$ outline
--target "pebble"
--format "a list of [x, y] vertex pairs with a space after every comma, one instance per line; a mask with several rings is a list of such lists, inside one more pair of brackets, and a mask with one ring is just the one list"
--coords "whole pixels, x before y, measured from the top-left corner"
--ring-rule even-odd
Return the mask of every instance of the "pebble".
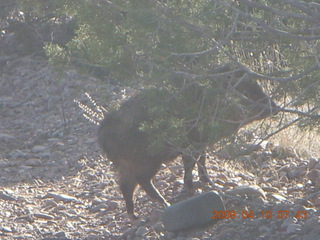
[[47, 148], [47, 147], [40, 145], [36, 145], [38, 146], [34, 146], [31, 151], [33, 152], [31, 153], [38, 153], [43, 152], [48, 149]]
[[32, 215], [36, 218], [39, 218], [49, 220], [53, 220], [54, 218], [54, 217], [48, 214], [40, 213], [35, 213]]
[[280, 190], [278, 188], [274, 187], [262, 187], [262, 190], [265, 192], [271, 192], [276, 193]]
[[313, 169], [317, 164], [319, 161], [318, 160], [314, 158], [310, 158], [308, 162], [308, 167], [309, 169]]
[[8, 201], [16, 201], [16, 198], [7, 194], [2, 191], [0, 191], [0, 199]]
[[13, 142], [15, 139], [16, 138], [12, 135], [8, 134], [0, 133], [0, 142], [4, 142], [6, 143]]
[[1, 231], [7, 233], [12, 233], [13, 232], [11, 228], [7, 227], [3, 226], [5, 227], [1, 227], [0, 230]]
[[48, 207], [57, 207], [57, 203], [53, 200], [49, 199], [45, 201], [45, 206]]
[[61, 238], [66, 238], [66, 236], [65, 232], [62, 231], [54, 233], [55, 238], [56, 237], [59, 238], [63, 239]]
[[6, 168], [11, 166], [11, 163], [10, 162], [3, 159], [0, 159], [0, 168]]
[[267, 195], [278, 201], [283, 202], [281, 201], [286, 201], [287, 200], [286, 197], [285, 197], [280, 194], [276, 193], [272, 193]]
[[259, 186], [253, 185], [251, 186], [239, 186], [227, 191], [226, 193], [232, 195], [255, 195], [260, 196], [264, 198], [266, 198], [266, 196], [264, 192]]
[[29, 155], [29, 153], [27, 153], [18, 149], [15, 150], [9, 153], [9, 157], [16, 158], [27, 158]]
[[78, 199], [76, 197], [64, 194], [61, 194], [49, 192], [49, 193], [42, 198], [54, 198], [55, 201], [61, 201], [65, 202], [78, 201]]
[[25, 162], [26, 165], [29, 166], [36, 166], [34, 167], [39, 166], [42, 164], [42, 163], [40, 159], [30, 158], [32, 159], [29, 159], [26, 161]]

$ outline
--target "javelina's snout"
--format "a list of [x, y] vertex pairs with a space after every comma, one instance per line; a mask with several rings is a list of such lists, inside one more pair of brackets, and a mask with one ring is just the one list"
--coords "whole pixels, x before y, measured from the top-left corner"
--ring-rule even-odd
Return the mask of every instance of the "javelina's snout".
[[[185, 172], [185, 188], [192, 188], [192, 171], [196, 163], [193, 159], [198, 159], [199, 167], [199, 175], [202, 180], [206, 180], [205, 158], [203, 154], [207, 146], [233, 134], [242, 126], [252, 121], [264, 118], [272, 113], [272, 109], [275, 105], [256, 82], [248, 81], [232, 83], [230, 88], [234, 88], [237, 99], [235, 103], [222, 99], [227, 97], [230, 87], [220, 85], [220, 89], [213, 91], [222, 93], [218, 96], [205, 95], [206, 89], [198, 85], [193, 86], [181, 95], [186, 94], [186, 99], [177, 95], [168, 104], [168, 95], [161, 93], [162, 98], [156, 99], [161, 104], [167, 101], [167, 108], [162, 112], [181, 120], [185, 125], [180, 130], [185, 132], [186, 137], [185, 141], [173, 143], [168, 139], [150, 152], [150, 143], [159, 137], [161, 133], [147, 131], [142, 128], [143, 124], [156, 122], [155, 118], [150, 111], [148, 101], [149, 91], [157, 93], [164, 90], [151, 89], [143, 91], [122, 104], [120, 108], [107, 114], [100, 125], [98, 133], [99, 144], [113, 163], [118, 172], [120, 189], [124, 197], [128, 214], [132, 218], [136, 218], [134, 211], [133, 195], [138, 183], [150, 197], [165, 206], [169, 205], [153, 185], [152, 179], [159, 169], [161, 164], [172, 160], [182, 154]], [[197, 149], [197, 153], [193, 156], [184, 154], [180, 149]], [[210, 116], [204, 116], [200, 119], [201, 109], [205, 109]], [[184, 109], [188, 104], [195, 112], [193, 113]], [[165, 123], [166, 129], [157, 129], [158, 132], [171, 130]], [[188, 103], [180, 103], [186, 100]]]

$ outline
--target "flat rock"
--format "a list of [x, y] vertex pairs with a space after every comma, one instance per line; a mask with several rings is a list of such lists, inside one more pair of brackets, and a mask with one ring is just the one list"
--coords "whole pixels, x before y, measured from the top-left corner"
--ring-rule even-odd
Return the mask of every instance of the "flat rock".
[[7, 194], [2, 191], [0, 191], [0, 199], [10, 201], [15, 201], [16, 199], [16, 198]]
[[226, 194], [233, 195], [255, 195], [260, 196], [264, 198], [266, 198], [265, 192], [258, 186], [254, 185], [250, 186], [239, 186], [232, 189], [226, 192]]
[[70, 201], [79, 201], [76, 197], [64, 194], [61, 194], [49, 192], [50, 193], [46, 193], [48, 194], [42, 198], [54, 198], [55, 201], [72, 202]]
[[36, 145], [38, 146], [34, 146], [31, 151], [33, 152], [31, 153], [38, 153], [43, 152], [47, 150], [47, 147], [40, 145]]
[[219, 194], [215, 191], [211, 191], [177, 203], [165, 209], [162, 218], [163, 223], [167, 231], [175, 232], [180, 231], [186, 229], [203, 226], [207, 224], [215, 222], [220, 219], [213, 219], [213, 215], [212, 211], [224, 211], [225, 207], [223, 202]]
[[10, 142], [15, 140], [15, 137], [13, 135], [2, 133], [0, 133], [0, 142]]
[[40, 166], [42, 163], [40, 159], [36, 159], [32, 158], [30, 159], [28, 159], [25, 163], [25, 165], [30, 166]]

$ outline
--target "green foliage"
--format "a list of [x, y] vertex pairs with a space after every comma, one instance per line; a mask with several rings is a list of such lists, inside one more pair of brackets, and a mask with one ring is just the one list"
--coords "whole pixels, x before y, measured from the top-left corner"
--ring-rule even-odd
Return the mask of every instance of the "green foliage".
[[50, 63], [54, 66], [57, 70], [58, 71], [65, 68], [69, 64], [70, 60], [70, 57], [68, 56], [68, 52], [64, 51], [64, 49], [60, 46], [58, 44], [54, 44], [49, 43], [45, 44], [44, 49], [46, 54], [49, 58]]
[[224, 138], [228, 138], [236, 131], [238, 124], [233, 122], [239, 121], [240, 116], [239, 109], [239, 99], [230, 93], [230, 97], [225, 97], [226, 91], [218, 81], [212, 81], [210, 85], [191, 84], [183, 89], [165, 88], [154, 88], [143, 92], [142, 104], [147, 110], [148, 119], [140, 123], [139, 131], [147, 132], [150, 137], [148, 148], [149, 152], [158, 152], [157, 149], [164, 149], [168, 143], [178, 149], [187, 149], [191, 152], [197, 150], [193, 148], [203, 148], [208, 142], [215, 143]]
[[[45, 50], [52, 64], [62, 70], [71, 63], [80, 63], [101, 68], [109, 72], [112, 77], [128, 85], [136, 84], [138, 79], [145, 87], [155, 86], [163, 90], [161, 98], [176, 99], [176, 103], [168, 111], [167, 106], [156, 106], [156, 101], [147, 101], [156, 119], [151, 125], [140, 126], [146, 129], [168, 129], [161, 138], [166, 138], [169, 133], [174, 135], [183, 129], [184, 119], [204, 119], [207, 125], [199, 128], [213, 136], [217, 134], [219, 128], [226, 127], [206, 119], [209, 113], [213, 110], [205, 104], [199, 105], [200, 101], [192, 101], [193, 97], [200, 97], [209, 103], [216, 102], [210, 96], [220, 96], [214, 81], [220, 77], [209, 75], [215, 72], [216, 66], [230, 61], [233, 66], [230, 70], [240, 68], [253, 78], [262, 79], [263, 84], [277, 101], [285, 102], [286, 106], [305, 110], [305, 105], [318, 108], [312, 113], [318, 113], [319, 93], [320, 88], [319, 79], [320, 28], [318, 23], [320, 8], [315, 1], [286, 1], [264, 0], [258, 1], [182, 0], [178, 1], [146, 0], [127, 1], [123, 0], [102, 1], [98, 0], [59, 0], [53, 1], [27, 0], [16, 3], [16, 8], [10, 13], [13, 17], [17, 11], [24, 12], [29, 18], [38, 19], [49, 15], [51, 19], [59, 19], [63, 16], [67, 16], [75, 21], [76, 31], [72, 39], [64, 46], [46, 43]], [[201, 89], [199, 96], [194, 92], [183, 91], [183, 95], [175, 95], [192, 81], [197, 82]], [[223, 106], [232, 110], [234, 105], [239, 104], [235, 99], [226, 98]], [[179, 118], [174, 117], [177, 110], [180, 114]], [[303, 72], [314, 66], [313, 71]], [[228, 115], [228, 109], [224, 114]], [[165, 123], [169, 119], [171, 123]]]

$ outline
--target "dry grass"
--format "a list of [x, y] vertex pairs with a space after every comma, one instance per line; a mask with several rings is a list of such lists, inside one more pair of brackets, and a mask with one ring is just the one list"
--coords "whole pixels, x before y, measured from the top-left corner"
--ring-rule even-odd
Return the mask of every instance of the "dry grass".
[[275, 146], [279, 146], [284, 149], [290, 149], [295, 151], [299, 158], [308, 158], [313, 157], [317, 158], [320, 157], [320, 134], [314, 131], [304, 131], [300, 129], [296, 126], [292, 126], [270, 138], [270, 142], [272, 142]]

